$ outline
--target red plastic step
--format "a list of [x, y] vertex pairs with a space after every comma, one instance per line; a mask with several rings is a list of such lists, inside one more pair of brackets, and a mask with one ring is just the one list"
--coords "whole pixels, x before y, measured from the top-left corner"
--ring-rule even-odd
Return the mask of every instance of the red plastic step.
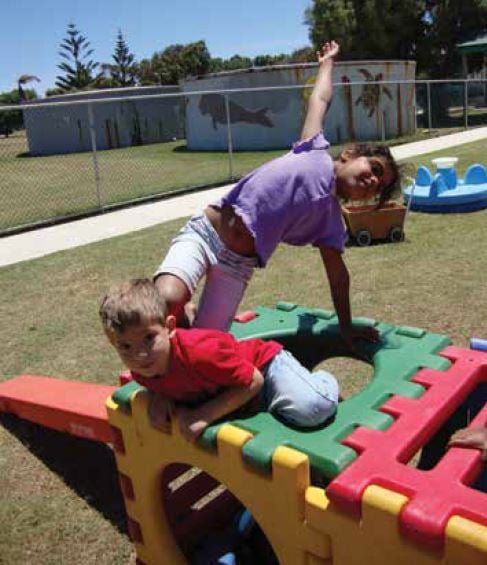
[[28, 421], [76, 436], [106, 443], [112, 443], [112, 433], [108, 422], [105, 404], [107, 399], [118, 387], [112, 386], [59, 379], [50, 377], [27, 375], [21, 375], [10, 380], [0, 383], [0, 412], [8, 412]]

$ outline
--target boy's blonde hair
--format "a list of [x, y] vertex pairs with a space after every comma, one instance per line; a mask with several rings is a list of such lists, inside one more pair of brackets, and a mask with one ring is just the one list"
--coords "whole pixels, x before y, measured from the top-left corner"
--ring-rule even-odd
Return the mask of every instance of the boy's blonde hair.
[[99, 311], [100, 316], [105, 332], [123, 333], [128, 327], [147, 322], [157, 322], [164, 324], [167, 314], [167, 307], [165, 302], [158, 292], [153, 282], [146, 278], [139, 278], [130, 280], [111, 287], [103, 299]]

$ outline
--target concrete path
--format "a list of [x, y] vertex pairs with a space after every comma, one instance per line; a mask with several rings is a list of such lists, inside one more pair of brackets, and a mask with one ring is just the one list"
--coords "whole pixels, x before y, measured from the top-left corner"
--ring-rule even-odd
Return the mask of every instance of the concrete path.
[[[232, 185], [222, 187], [175, 197], [154, 203], [145, 204], [88, 218], [7, 237], [0, 238], [0, 267], [44, 256], [59, 251], [80, 246], [145, 228], [174, 219], [191, 215], [229, 190]], [[487, 138], [487, 127], [483, 127], [423, 141], [393, 147], [392, 152], [395, 158], [399, 160]]]

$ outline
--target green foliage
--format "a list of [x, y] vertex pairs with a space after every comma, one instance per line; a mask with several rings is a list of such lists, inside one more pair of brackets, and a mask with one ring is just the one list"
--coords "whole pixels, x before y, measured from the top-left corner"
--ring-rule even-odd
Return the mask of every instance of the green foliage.
[[65, 93], [65, 90], [61, 88], [57, 87], [53, 87], [55, 88], [50, 88], [45, 91], [45, 96], [47, 97], [59, 95]]
[[223, 68], [224, 71], [228, 71], [241, 69], [252, 68], [253, 62], [251, 58], [235, 54], [229, 59], [224, 61]]
[[402, 59], [415, 58], [416, 43], [422, 38], [425, 25], [424, 16], [427, 7], [425, 0], [404, 0], [400, 3], [395, 0], [314, 0], [312, 5], [305, 13], [305, 20], [310, 28], [310, 39], [317, 50], [326, 40], [335, 39], [341, 43], [342, 56], [354, 59], [381, 58], [386, 59]]
[[254, 58], [254, 62], [253, 63], [255, 67], [267, 66], [272, 65], [273, 61], [273, 57], [270, 55], [259, 55]]
[[361, 7], [356, 9], [357, 22], [360, 22], [354, 33], [354, 49], [356, 56], [371, 57], [379, 57], [385, 59], [416, 59], [416, 46], [424, 34], [426, 4], [425, 0], [403, 0], [399, 2], [395, 0], [368, 0], [361, 3]]
[[[155, 53], [149, 58], [145, 58], [137, 62], [130, 50], [121, 30], [118, 32], [112, 62], [99, 65], [89, 58], [93, 52], [87, 39], [81, 35], [72, 22], [68, 26], [67, 36], [61, 44], [60, 54], [66, 61], [57, 66], [64, 71], [65, 76], [57, 76], [56, 88], [46, 91], [46, 96], [61, 94], [67, 91], [91, 88], [112, 88], [139, 85], [173, 85], [187, 77], [249, 68], [253, 66], [264, 66], [315, 61], [316, 57], [314, 48], [304, 47], [289, 54], [283, 53], [275, 55], [265, 54], [252, 58], [236, 54], [227, 59], [219, 58], [212, 58], [204, 40], [183, 44], [172, 44]], [[102, 71], [94, 74], [98, 66]]]
[[466, 40], [470, 36], [487, 28], [487, 2], [483, 0], [441, 0], [430, 2], [431, 22], [426, 28], [426, 32], [420, 55], [423, 60], [428, 62], [430, 74], [433, 78], [442, 77], [452, 74], [452, 69], [460, 69], [460, 55], [455, 47], [456, 43]]
[[316, 62], [316, 50], [311, 47], [303, 47], [292, 52], [290, 58], [290, 62], [296, 63]]
[[398, 0], [312, 0], [312, 5], [305, 11], [305, 22], [309, 28], [309, 35], [315, 49], [320, 48], [324, 41], [335, 38], [341, 45], [341, 57], [351, 59], [413, 59], [417, 61], [419, 74], [433, 78], [453, 76], [460, 67], [460, 56], [455, 45], [471, 33], [487, 28], [487, 2], [483, 0]]
[[253, 65], [257, 67], [264, 66], [280, 65], [289, 63], [291, 60], [291, 56], [288, 54], [280, 54], [276, 55], [259, 55], [255, 57], [253, 61]]
[[95, 70], [100, 65], [89, 58], [94, 51], [90, 48], [90, 43], [79, 31], [73, 23], [68, 24], [67, 35], [61, 43], [59, 54], [65, 61], [61, 62], [57, 67], [65, 73], [56, 77], [56, 86], [64, 92], [77, 89], [82, 89], [89, 86], [93, 83]]
[[143, 86], [157, 84], [159, 84], [159, 78], [156, 72], [155, 66], [153, 64], [151, 59], [143, 59], [138, 63], [137, 72], [137, 79], [140, 85]]
[[202, 40], [185, 45], [182, 51], [181, 56], [182, 65], [185, 76], [194, 75], [192, 76], [202, 75], [208, 72], [209, 67], [210, 55], [206, 45], [205, 41]]
[[342, 54], [350, 54], [353, 50], [353, 39], [357, 24], [354, 2], [351, 0], [313, 0], [311, 6], [305, 10], [305, 22], [310, 29], [310, 39], [315, 49], [319, 49], [325, 40], [334, 39], [340, 43]]
[[137, 75], [141, 85], [159, 84], [166, 85], [172, 85], [176, 84], [185, 77], [206, 74], [210, 69], [210, 54], [203, 40], [191, 43], [185, 45], [179, 44], [170, 45], [160, 52], [154, 53], [151, 59], [144, 59], [139, 63]]
[[[11, 110], [7, 111], [0, 111], [0, 134], [6, 137], [15, 131], [23, 128], [23, 116], [21, 110]], [[17, 89], [11, 91], [0, 93], [0, 106], [5, 105], [16, 105], [24, 101], [32, 100], [38, 97], [36, 93], [33, 89], [22, 90], [22, 98]]]
[[112, 86], [117, 87], [121, 87], [134, 86], [136, 83], [137, 66], [135, 61], [135, 57], [130, 51], [127, 43], [124, 38], [121, 30], [119, 30], [117, 36], [115, 48], [112, 58], [114, 62], [113, 64], [103, 65], [104, 69], [108, 70], [110, 77]]
[[212, 73], [216, 73], [220, 72], [224, 70], [224, 61], [222, 58], [218, 57], [216, 58], [211, 58], [209, 64], [209, 68], [208, 72]]

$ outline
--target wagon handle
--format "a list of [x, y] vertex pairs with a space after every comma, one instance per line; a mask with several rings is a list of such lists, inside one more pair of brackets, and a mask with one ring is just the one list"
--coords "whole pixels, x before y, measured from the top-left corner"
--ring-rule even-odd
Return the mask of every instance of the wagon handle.
[[415, 186], [415, 178], [414, 178], [410, 176], [405, 176], [406, 180], [408, 180], [412, 181], [412, 186], [411, 190], [410, 197], [407, 204], [406, 211], [404, 216], [402, 228], [405, 239], [405, 226], [407, 217], [409, 213], [413, 197]]

